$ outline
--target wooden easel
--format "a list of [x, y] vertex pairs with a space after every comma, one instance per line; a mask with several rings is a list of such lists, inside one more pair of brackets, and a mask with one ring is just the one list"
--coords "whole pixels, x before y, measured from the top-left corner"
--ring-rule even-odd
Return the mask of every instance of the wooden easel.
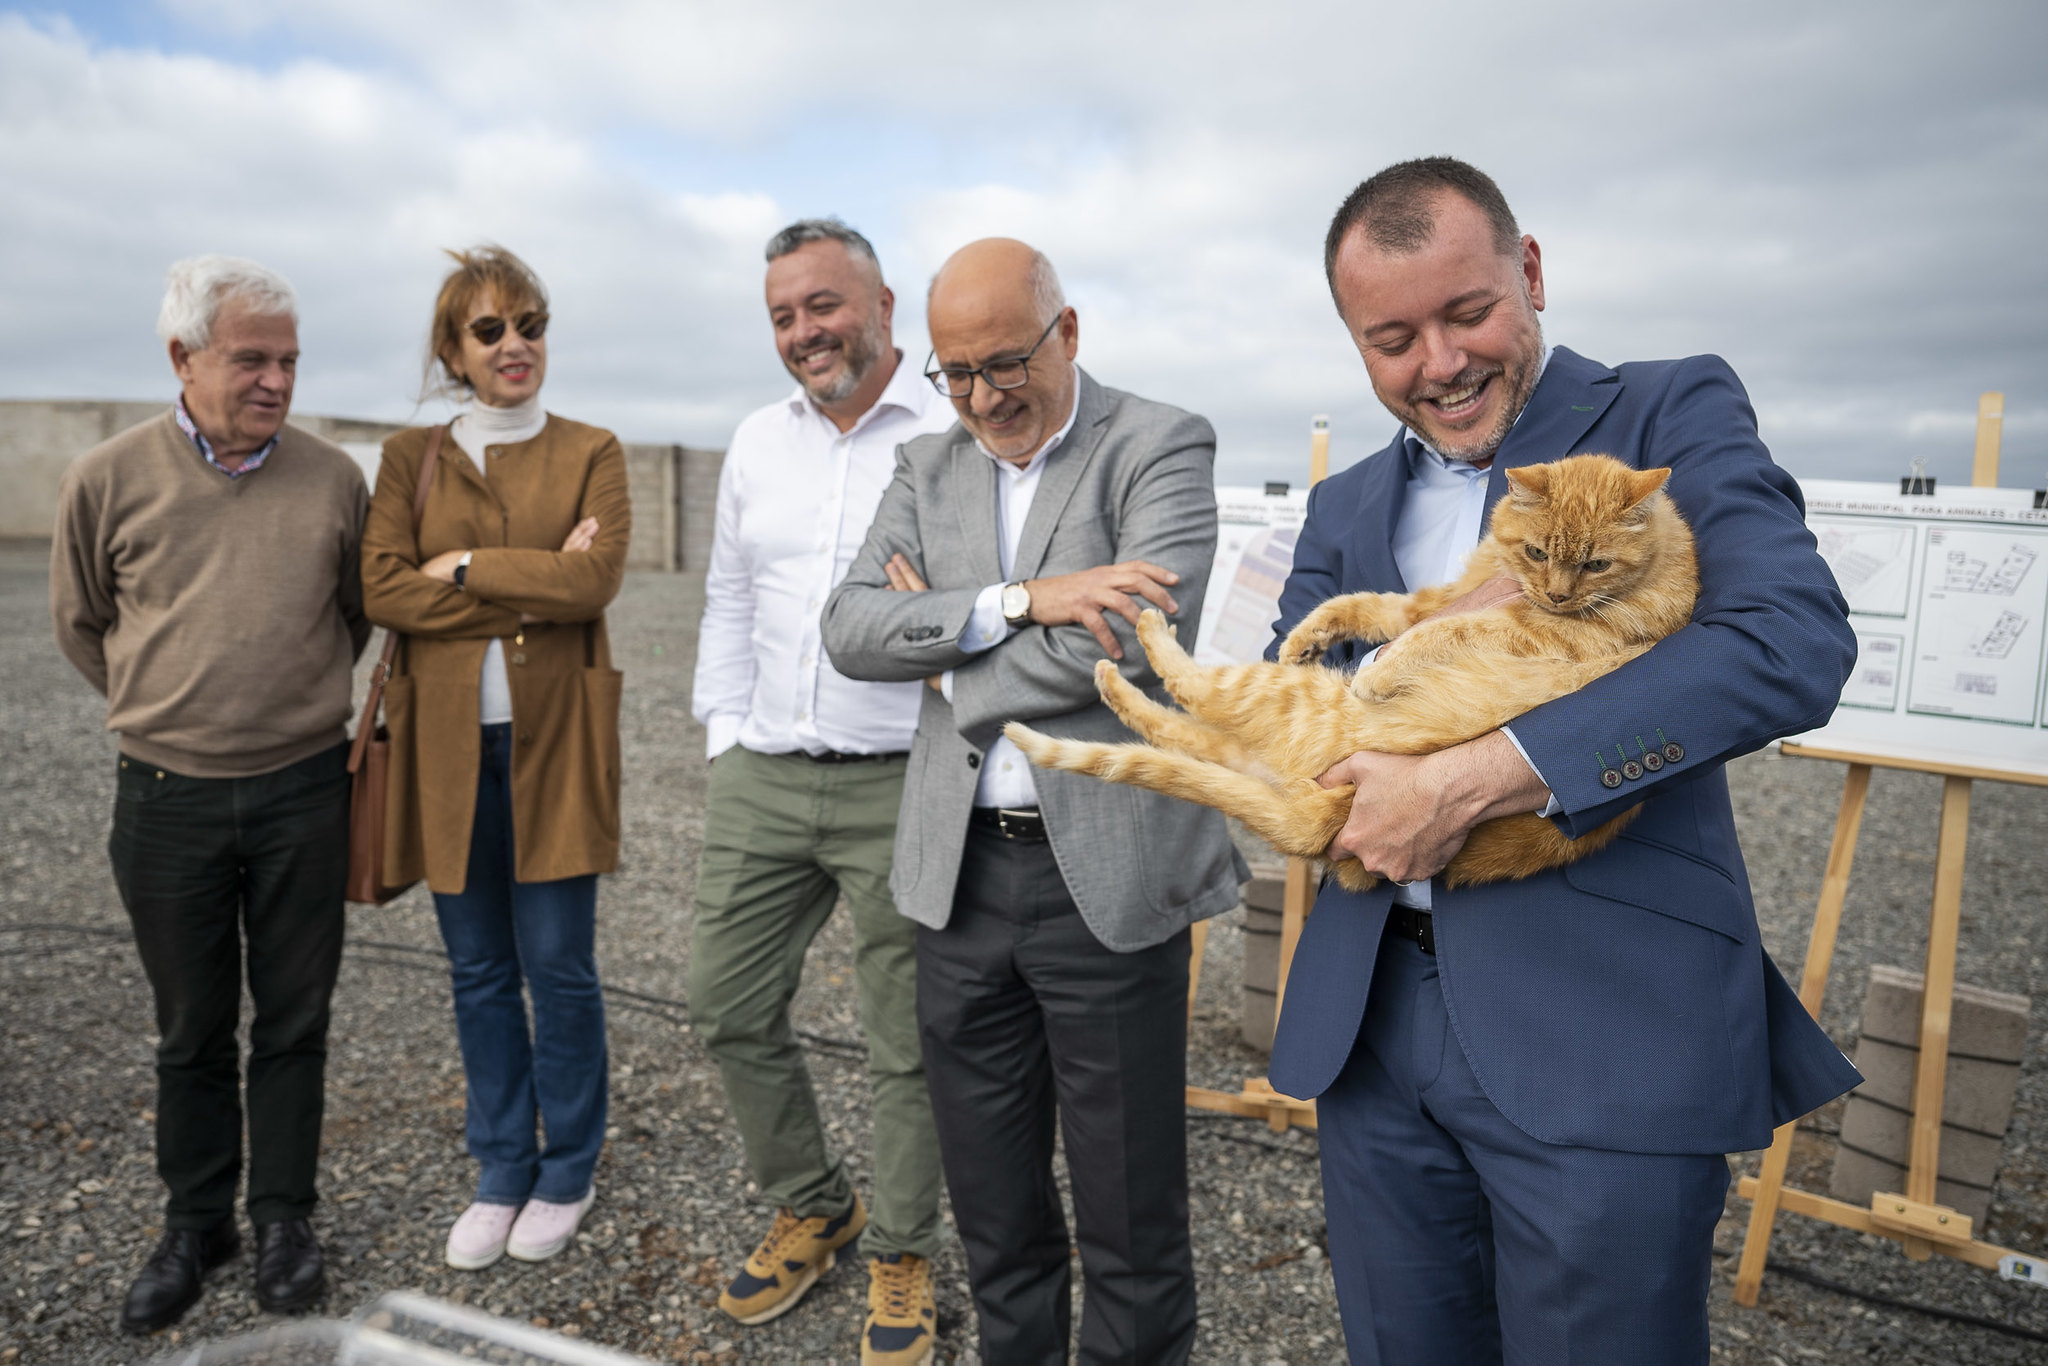
[[[1274, 1132], [1284, 1132], [1290, 1127], [1316, 1128], [1316, 1108], [1313, 1100], [1300, 1100], [1277, 1093], [1264, 1077], [1247, 1078], [1240, 1092], [1234, 1093], [1193, 1086], [1186, 1087], [1187, 1106], [1265, 1120]], [[1289, 858], [1286, 868], [1274, 1019], [1277, 1025], [1292, 961], [1315, 893], [1313, 864], [1306, 860]], [[1327, 417], [1317, 416], [1311, 425], [1310, 488], [1327, 476], [1329, 457], [1329, 425]], [[1192, 940], [1187, 1012], [1191, 1020], [1199, 984], [1209, 922], [1200, 920], [1191, 927]]]
[[[1944, 785], [1925, 969], [1923, 1004], [1906, 1188], [1902, 1193], [1876, 1193], [1868, 1209], [1783, 1184], [1797, 1121], [1779, 1127], [1757, 1177], [1742, 1177], [1737, 1190], [1754, 1203], [1736, 1274], [1733, 1299], [1748, 1307], [1757, 1302], [1775, 1219], [1780, 1208], [1856, 1230], [1898, 1240], [1908, 1258], [1925, 1261], [1936, 1252], [1988, 1269], [1998, 1269], [2002, 1257], [2023, 1255], [1976, 1238], [1968, 1217], [1935, 1202], [1971, 784], [1978, 779], [2048, 786], [2048, 778], [2034, 773], [1786, 743], [1781, 750], [1789, 756], [1845, 762], [1848, 770], [1799, 990], [1801, 1004], [1817, 1018], [1823, 998], [1872, 772], [1875, 767], [1942, 774]], [[1972, 486], [1996, 487], [2002, 419], [2002, 394], [1990, 391], [1980, 398]]]

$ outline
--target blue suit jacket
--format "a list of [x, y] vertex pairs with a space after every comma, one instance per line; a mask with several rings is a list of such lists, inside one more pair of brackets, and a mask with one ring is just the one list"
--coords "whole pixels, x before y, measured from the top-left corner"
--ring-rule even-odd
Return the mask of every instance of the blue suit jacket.
[[[1562, 805], [1556, 824], [1578, 837], [1640, 801], [1644, 811], [1605, 852], [1521, 881], [1433, 892], [1437, 963], [1451, 1021], [1474, 1073], [1505, 1117], [1541, 1141], [1652, 1153], [1730, 1152], [1767, 1146], [1773, 1129], [1857, 1085], [1860, 1075], [1806, 1013], [1762, 947], [1729, 802], [1724, 762], [1827, 720], [1856, 657], [1844, 602], [1805, 525], [1797, 484], [1769, 458], [1741, 383], [1718, 356], [1606, 367], [1559, 347], [1492, 467], [1488, 507], [1506, 491], [1505, 468], [1583, 453], [1607, 453], [1638, 467], [1671, 467], [1668, 490], [1697, 536], [1701, 589], [1691, 624], [1619, 670], [1514, 721], [1514, 732]], [[1392, 888], [1350, 894], [1332, 881], [1322, 888], [1294, 958], [1269, 1076], [1282, 1093], [1316, 1097], [1336, 1079], [1357, 1038]], [[1275, 629], [1282, 635], [1324, 598], [1354, 591], [1407, 591], [1391, 549], [1409, 472], [1399, 433], [1393, 444], [1314, 489]], [[1683, 746], [1683, 758], [1610, 791], [1600, 774], [1668, 741]], [[1333, 651], [1332, 664], [1349, 667], [1368, 646]]]

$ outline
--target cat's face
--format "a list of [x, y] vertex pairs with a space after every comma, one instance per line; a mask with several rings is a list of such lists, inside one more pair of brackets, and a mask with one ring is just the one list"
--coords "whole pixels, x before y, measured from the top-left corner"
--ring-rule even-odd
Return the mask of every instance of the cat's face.
[[1496, 505], [1489, 534], [1502, 546], [1511, 571], [1521, 582], [1525, 598], [1542, 609], [1561, 614], [1596, 614], [1603, 605], [1625, 596], [1643, 579], [1658, 551], [1651, 499], [1669, 478], [1669, 469], [1636, 470], [1608, 456], [1582, 455], [1555, 462], [1506, 470], [1511, 494]]

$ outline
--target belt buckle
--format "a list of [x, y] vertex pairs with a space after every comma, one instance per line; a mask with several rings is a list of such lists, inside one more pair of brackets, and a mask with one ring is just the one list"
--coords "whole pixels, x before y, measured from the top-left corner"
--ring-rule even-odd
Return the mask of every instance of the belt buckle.
[[1418, 947], [1425, 953], [1432, 956], [1436, 954], [1433, 929], [1433, 917], [1430, 912], [1415, 911], [1412, 923]]
[[996, 812], [999, 833], [1006, 839], [1012, 840], [1021, 839], [1024, 833], [1022, 829], [1013, 832], [1008, 823], [1008, 818], [1013, 815], [1021, 818], [1028, 813], [997, 807]]

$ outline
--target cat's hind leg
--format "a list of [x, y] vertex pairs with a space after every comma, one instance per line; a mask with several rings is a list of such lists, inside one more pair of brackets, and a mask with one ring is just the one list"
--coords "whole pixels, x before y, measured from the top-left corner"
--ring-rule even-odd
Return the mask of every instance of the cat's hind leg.
[[1350, 814], [1353, 790], [1349, 785], [1325, 790], [1312, 779], [1297, 779], [1278, 786], [1207, 761], [1140, 744], [1114, 744], [1046, 736], [1014, 721], [1003, 732], [1036, 766], [1086, 774], [1106, 780], [1137, 786], [1210, 807], [1241, 820], [1280, 853], [1320, 860]]
[[1142, 738], [1160, 747], [1223, 765], [1241, 773], [1264, 774], [1269, 771], [1255, 760], [1249, 750], [1232, 736], [1185, 713], [1160, 704], [1124, 678], [1114, 662], [1106, 659], [1097, 662], [1095, 673], [1099, 693], [1112, 711]]

